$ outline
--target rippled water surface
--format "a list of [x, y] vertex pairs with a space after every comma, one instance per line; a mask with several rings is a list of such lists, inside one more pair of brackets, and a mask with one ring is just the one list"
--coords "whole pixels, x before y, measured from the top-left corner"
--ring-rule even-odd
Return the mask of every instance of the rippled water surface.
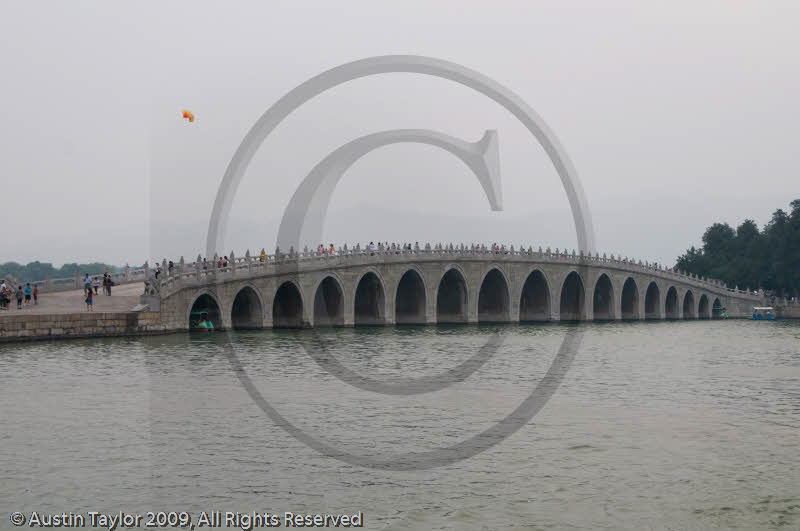
[[[426, 451], [454, 444], [493, 426], [526, 399], [549, 368], [569, 325], [546, 325], [383, 328], [241, 332], [105, 340], [46, 342], [0, 346], [0, 505], [3, 522], [12, 511], [68, 512], [225, 511], [284, 513], [363, 513], [367, 529], [741, 529], [800, 528], [800, 322], [707, 322], [586, 324], [580, 347], [558, 389], [540, 413], [505, 440], [475, 457], [427, 471], [372, 470], [319, 454], [285, 431], [252, 400], [234, 369], [238, 365], [269, 406], [303, 432], [345, 452], [370, 456]], [[321, 346], [352, 372], [380, 381], [435, 376], [472, 357], [496, 331], [503, 337], [495, 353], [468, 378], [435, 392], [406, 396], [356, 388], [325, 371], [302, 347]]]

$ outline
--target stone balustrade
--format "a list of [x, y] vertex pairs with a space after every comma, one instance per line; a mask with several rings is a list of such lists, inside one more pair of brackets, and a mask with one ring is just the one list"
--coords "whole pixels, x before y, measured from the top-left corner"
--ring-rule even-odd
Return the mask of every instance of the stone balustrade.
[[187, 265], [182, 257], [175, 264], [172, 272], [168, 272], [166, 260], [161, 266], [162, 271], [158, 283], [159, 291], [164, 295], [188, 285], [212, 283], [221, 275], [234, 274], [238, 278], [254, 277], [284, 271], [286, 267], [302, 270], [353, 264], [441, 260], [447, 257], [454, 259], [463, 258], [502, 261], [506, 260], [551, 263], [565, 263], [602, 265], [632, 272], [646, 273], [658, 278], [677, 279], [686, 284], [704, 288], [717, 293], [732, 293], [752, 298], [754, 302], [761, 300], [761, 295], [755, 292], [728, 287], [721, 281], [673, 270], [660, 264], [605, 253], [585, 254], [574, 250], [525, 247], [476, 245], [427, 243], [423, 246], [415, 245], [412, 249], [392, 248], [379, 244], [372, 250], [357, 245], [351, 249], [346, 245], [337, 249], [332, 253], [305, 249], [301, 251], [290, 249], [286, 253], [277, 248], [274, 254], [254, 255], [247, 250], [244, 256], [236, 256], [231, 250], [227, 266], [218, 267], [219, 254], [207, 260], [204, 268], [201, 257]]
[[[79, 272], [75, 276], [62, 278], [51, 278], [49, 277], [44, 280], [34, 281], [30, 282], [31, 286], [37, 286], [41, 293], [64, 291], [79, 289], [83, 288], [84, 284], [84, 275]], [[111, 273], [112, 281], [117, 285], [139, 282], [143, 282], [146, 278], [147, 272], [147, 268], [139, 268], [133, 269], [127, 266], [121, 272]], [[96, 276], [103, 278], [101, 273], [96, 275], [91, 275], [93, 279]]]

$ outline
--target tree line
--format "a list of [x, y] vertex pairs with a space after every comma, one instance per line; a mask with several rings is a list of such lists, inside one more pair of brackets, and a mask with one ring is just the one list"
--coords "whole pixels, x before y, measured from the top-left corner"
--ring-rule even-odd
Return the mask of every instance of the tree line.
[[703, 246], [699, 249], [692, 247], [677, 259], [676, 268], [683, 271], [722, 280], [730, 287], [761, 289], [774, 292], [780, 296], [797, 296], [800, 292], [800, 199], [790, 202], [790, 213], [778, 208], [761, 231], [753, 220], [747, 219], [734, 229], [726, 223], [716, 223], [706, 229], [702, 237]]
[[14, 262], [7, 262], [0, 265], [0, 278], [4, 278], [9, 275], [22, 282], [29, 282], [45, 280], [48, 275], [52, 278], [66, 278], [73, 277], [77, 274], [101, 275], [106, 271], [113, 273], [122, 271], [123, 268], [107, 264], [97, 262], [86, 264], [71, 263], [63, 264], [60, 268], [56, 268], [50, 263], [44, 263], [36, 261], [24, 265]]

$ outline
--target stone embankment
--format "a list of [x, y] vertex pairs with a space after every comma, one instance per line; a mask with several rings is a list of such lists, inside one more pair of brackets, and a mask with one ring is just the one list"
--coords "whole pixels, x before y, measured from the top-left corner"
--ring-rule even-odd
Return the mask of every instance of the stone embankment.
[[94, 296], [94, 311], [90, 312], [85, 308], [83, 289], [40, 294], [38, 304], [24, 305], [22, 309], [17, 309], [15, 300], [11, 302], [8, 310], [0, 311], [0, 342], [46, 339], [92, 337], [103, 337], [166, 333], [166, 327], [161, 324], [160, 312], [139, 312], [131, 311], [138, 303], [143, 287], [142, 282], [113, 288], [111, 297], [101, 294]]
[[161, 324], [160, 314], [156, 312], [96, 312], [45, 314], [20, 313], [0, 316], [0, 342], [42, 339], [126, 336], [165, 333], [167, 328]]

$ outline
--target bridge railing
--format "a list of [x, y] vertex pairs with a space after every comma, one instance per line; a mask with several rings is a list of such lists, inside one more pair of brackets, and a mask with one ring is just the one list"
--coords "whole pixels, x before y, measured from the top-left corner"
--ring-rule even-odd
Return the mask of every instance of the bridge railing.
[[[84, 288], [84, 274], [79, 273], [71, 277], [52, 278], [48, 277], [44, 280], [32, 281], [30, 283], [32, 287], [36, 285], [41, 293], [64, 291], [79, 289]], [[121, 272], [109, 273], [115, 285], [139, 282], [145, 281], [146, 268], [131, 268], [126, 266]], [[93, 280], [96, 276], [102, 281], [102, 274], [90, 275]]]
[[[162, 276], [158, 279], [157, 285], [160, 291], [175, 289], [187, 282], [202, 284], [225, 275], [258, 276], [286, 264], [311, 267], [319, 265], [333, 266], [375, 262], [421, 260], [436, 260], [447, 256], [458, 257], [482, 257], [500, 260], [517, 259], [527, 259], [534, 261], [565, 263], [596, 263], [670, 279], [720, 292], [727, 292], [759, 299], [758, 293], [729, 287], [719, 280], [705, 278], [668, 268], [660, 264], [603, 253], [587, 254], [580, 252], [546, 248], [519, 247], [500, 245], [425, 244], [425, 246], [385, 246], [381, 244], [370, 248], [357, 245], [351, 249], [345, 245], [331, 252], [305, 249], [301, 251], [290, 250], [286, 253], [277, 248], [274, 254], [268, 254], [263, 250], [258, 255], [251, 255], [248, 250], [244, 256], [236, 257], [233, 252], [227, 257], [204, 260], [199, 257], [193, 263], [185, 264], [183, 257], [170, 270], [165, 260], [161, 265]], [[146, 263], [143, 272], [149, 279], [152, 275]]]

